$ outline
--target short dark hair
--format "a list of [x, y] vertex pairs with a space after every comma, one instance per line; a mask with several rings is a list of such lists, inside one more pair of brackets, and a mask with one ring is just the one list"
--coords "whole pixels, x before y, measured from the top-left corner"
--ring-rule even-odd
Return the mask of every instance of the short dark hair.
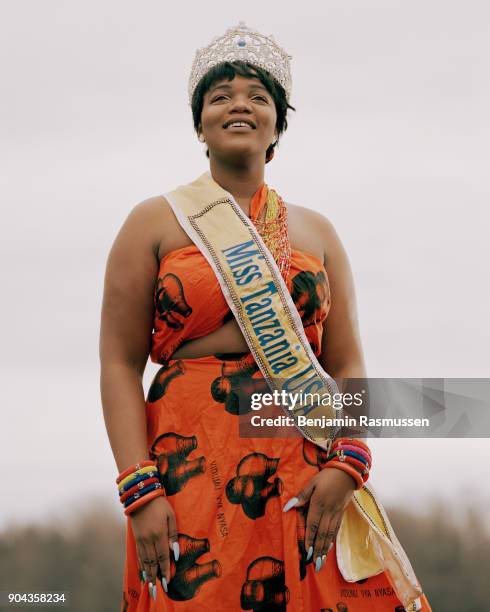
[[[193, 94], [191, 106], [192, 110], [194, 127], [197, 133], [201, 122], [201, 116], [205, 93], [216, 83], [223, 80], [232, 81], [236, 75], [249, 78], [258, 78], [262, 83], [272, 97], [275, 104], [277, 117], [276, 128], [278, 135], [278, 140], [282, 133], [286, 131], [288, 125], [287, 118], [287, 113], [288, 109], [297, 110], [287, 102], [285, 89], [271, 76], [269, 72], [248, 62], [237, 60], [237, 61], [221, 63], [209, 70], [202, 78], [199, 82]], [[271, 144], [268, 148], [266, 154], [266, 160], [272, 152], [275, 145]], [[205, 153], [209, 158], [209, 150]]]

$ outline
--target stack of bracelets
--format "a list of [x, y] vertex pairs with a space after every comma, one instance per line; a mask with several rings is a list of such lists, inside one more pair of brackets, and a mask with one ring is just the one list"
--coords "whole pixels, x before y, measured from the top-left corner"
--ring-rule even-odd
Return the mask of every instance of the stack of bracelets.
[[125, 509], [125, 514], [129, 515], [137, 509], [148, 502], [157, 497], [165, 495], [164, 489], [160, 483], [158, 469], [155, 461], [148, 460], [144, 460], [130, 467], [121, 473], [116, 480], [119, 491], [119, 499]]
[[340, 469], [352, 476], [356, 483], [356, 489], [360, 489], [368, 479], [372, 461], [371, 453], [367, 445], [360, 440], [352, 438], [337, 438], [333, 443], [327, 461], [319, 466], [323, 469], [328, 468]]

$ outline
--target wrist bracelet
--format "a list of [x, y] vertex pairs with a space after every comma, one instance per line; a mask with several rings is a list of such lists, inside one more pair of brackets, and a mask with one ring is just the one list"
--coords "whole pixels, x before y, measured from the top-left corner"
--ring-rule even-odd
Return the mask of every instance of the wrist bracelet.
[[138, 499], [125, 509], [125, 515], [129, 515], [137, 509], [143, 505], [156, 498], [164, 495], [163, 489], [158, 489], [151, 492], [139, 499]]
[[124, 508], [125, 515], [128, 516], [138, 508], [159, 496], [164, 496], [165, 492], [160, 480], [159, 472], [156, 461], [145, 459], [129, 467], [118, 475], [116, 481], [119, 495], [119, 499]]
[[157, 469], [155, 465], [144, 467], [134, 472], [128, 476], [123, 479], [118, 485], [119, 491], [127, 490], [128, 486], [132, 486], [137, 483], [138, 479], [142, 476], [146, 474], [157, 474]]
[[127, 482], [122, 489], [119, 490], [119, 495], [122, 495], [131, 488], [138, 484], [147, 480], [154, 477], [158, 477], [158, 472], [155, 467], [152, 471], [142, 474]]
[[136, 492], [127, 499], [123, 504], [126, 509], [129, 506], [137, 500], [144, 497], [148, 494], [154, 491], [163, 488], [159, 481], [151, 484]]
[[136, 485], [128, 490], [122, 495], [120, 497], [119, 502], [123, 503], [130, 497], [135, 493], [140, 492], [146, 487], [159, 481], [158, 477], [153, 477], [140, 482]]
[[[346, 461], [345, 462], [351, 465], [356, 469], [358, 470], [361, 475], [365, 475], [369, 474], [369, 466], [368, 466], [362, 462], [357, 460], [357, 459], [351, 457]], [[344, 462], [340, 457], [335, 457], [335, 458], [330, 461], [335, 461]]]
[[361, 449], [365, 451], [371, 459], [371, 452], [369, 448], [366, 443], [359, 439], [355, 438], [338, 438], [334, 440], [332, 446], [332, 450], [341, 444], [344, 444], [356, 446]]
[[156, 466], [156, 462], [151, 460], [144, 460], [139, 462], [134, 465], [129, 467], [120, 474], [116, 480], [116, 484], [118, 484], [125, 478], [130, 475], [134, 472], [139, 470], [142, 468], [150, 466]]
[[352, 444], [347, 444], [343, 442], [335, 446], [335, 450], [342, 450], [340, 449], [350, 450], [358, 453], [362, 455], [369, 461], [373, 460], [372, 459], [371, 453], [367, 451], [360, 446]]
[[371, 463], [372, 459], [371, 455], [359, 446], [350, 444], [343, 444], [343, 443], [336, 446], [332, 452], [339, 451], [349, 451], [357, 453], [363, 457], [367, 463]]
[[326, 462], [321, 467], [322, 469], [327, 467], [341, 469], [352, 476], [356, 480], [357, 488], [361, 488], [368, 479], [372, 461], [371, 453], [368, 446], [360, 440], [353, 438], [338, 438], [333, 442], [330, 454]]
[[370, 462], [364, 457], [360, 453], [348, 450], [343, 450], [345, 449], [339, 447], [329, 456], [327, 461], [334, 459], [336, 457], [338, 457], [340, 461], [345, 461], [352, 457], [361, 462], [368, 467], [370, 466]]

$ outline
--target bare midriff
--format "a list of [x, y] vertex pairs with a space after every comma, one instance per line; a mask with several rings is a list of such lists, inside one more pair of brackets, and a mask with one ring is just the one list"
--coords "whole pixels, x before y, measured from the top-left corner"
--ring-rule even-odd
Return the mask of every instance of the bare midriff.
[[205, 336], [192, 340], [187, 341], [180, 346], [172, 355], [172, 359], [181, 358], [185, 358], [192, 359], [218, 353], [245, 353], [249, 352], [248, 346], [235, 320], [228, 322], [219, 329]]

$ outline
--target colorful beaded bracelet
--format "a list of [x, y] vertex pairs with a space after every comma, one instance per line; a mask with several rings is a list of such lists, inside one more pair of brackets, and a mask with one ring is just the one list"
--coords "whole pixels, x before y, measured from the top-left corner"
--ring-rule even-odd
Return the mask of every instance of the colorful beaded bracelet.
[[339, 457], [340, 461], [345, 461], [347, 457], [351, 457], [356, 459], [364, 464], [364, 465], [369, 467], [370, 463], [368, 460], [359, 453], [353, 451], [341, 449], [339, 447], [328, 457], [327, 461], [334, 459], [335, 457]]
[[351, 444], [358, 447], [362, 449], [371, 457], [371, 453], [369, 447], [362, 440], [355, 438], [337, 438], [332, 445], [332, 451], [338, 444]]
[[125, 509], [125, 515], [129, 515], [137, 509], [155, 498], [160, 496], [164, 496], [164, 492], [162, 488], [155, 490], [136, 500]]
[[116, 480], [116, 484], [119, 484], [123, 479], [144, 467], [155, 466], [156, 468], [156, 462], [152, 460], [143, 460], [134, 465], [129, 467], [120, 474]]
[[[361, 477], [364, 484], [368, 479], [369, 477], [369, 471], [366, 472], [365, 470], [361, 472], [351, 464], [347, 464], [349, 465], [355, 469]], [[346, 465], [345, 463], [341, 465]]]
[[130, 497], [135, 493], [140, 492], [147, 486], [154, 483], [159, 482], [158, 478], [153, 477], [139, 483], [124, 493], [120, 498], [120, 502], [123, 503]]
[[369, 449], [365, 443], [360, 440], [355, 439], [351, 438], [339, 438], [334, 441], [331, 449], [331, 453], [334, 453], [336, 451], [347, 450], [358, 453], [360, 455], [364, 458], [370, 467], [372, 462], [372, 458], [371, 453]]
[[125, 514], [128, 516], [138, 508], [155, 498], [159, 496], [164, 496], [165, 492], [159, 478], [159, 472], [155, 461], [151, 460], [142, 460], [120, 473], [116, 480], [118, 488], [120, 502], [125, 509]]
[[154, 468], [152, 469], [154, 470], [140, 475], [129, 481], [124, 485], [124, 487], [119, 490], [119, 494], [121, 495], [134, 486], [143, 481], [154, 477], [158, 476], [158, 471]]
[[323, 468], [335, 468], [340, 469], [352, 476], [356, 482], [358, 489], [362, 487], [369, 477], [369, 473], [372, 461], [371, 453], [367, 445], [363, 442], [357, 439], [351, 438], [338, 438], [333, 442], [330, 454], [324, 464], [319, 467]]
[[[362, 462], [352, 457], [347, 460], [347, 464], [348, 463], [357, 469], [361, 474], [361, 475], [365, 475], [369, 474], [369, 466], [368, 466]], [[332, 461], [346, 462], [344, 458], [344, 460], [340, 457], [336, 457], [331, 460]]]
[[155, 473], [157, 469], [155, 465], [151, 465], [153, 466], [148, 466], [134, 472], [128, 476], [123, 479], [118, 485], [119, 490], [125, 490], [128, 484], [131, 486], [135, 484], [137, 479], [141, 476], [145, 474], [151, 473]]
[[350, 451], [355, 452], [361, 455], [365, 458], [366, 462], [371, 463], [372, 459], [371, 455], [359, 446], [350, 444], [338, 444], [332, 452], [342, 450], [346, 450]]
[[128, 498], [123, 504], [125, 508], [126, 508], [134, 502], [155, 490], [163, 488], [160, 482], [156, 482], [145, 487]]

